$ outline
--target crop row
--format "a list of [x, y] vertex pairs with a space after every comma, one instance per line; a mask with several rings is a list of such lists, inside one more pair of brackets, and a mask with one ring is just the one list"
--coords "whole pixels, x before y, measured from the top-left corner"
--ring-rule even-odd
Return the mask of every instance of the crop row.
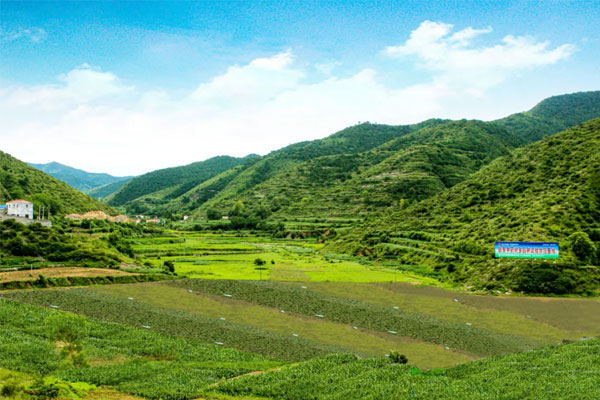
[[290, 284], [267, 281], [198, 280], [197, 280], [185, 279], [168, 282], [168, 284], [190, 290], [217, 295], [228, 294], [234, 298], [311, 316], [319, 315], [326, 319], [367, 329], [406, 336], [483, 356], [496, 355], [539, 347], [541, 343], [519, 336], [495, 333], [475, 327], [439, 319], [431, 316], [368, 303], [350, 298], [333, 296], [309, 290], [300, 284]]
[[[446, 370], [435, 370], [424, 372], [412, 367], [394, 363], [384, 359], [359, 360], [350, 355], [331, 355], [260, 375], [242, 377], [221, 383], [209, 390], [215, 395], [303, 400], [307, 399], [434, 399], [595, 399], [600, 398], [600, 367], [597, 356], [600, 349], [600, 339], [576, 343], [471, 362]], [[205, 398], [213, 398], [206, 393]]]
[[61, 311], [41, 308], [0, 299], [0, 366], [14, 370], [52, 376], [73, 382], [81, 381], [97, 385], [111, 385], [122, 391], [155, 399], [182, 399], [199, 397], [202, 389], [220, 380], [253, 371], [271, 368], [279, 364], [254, 354], [245, 353], [210, 344], [201, 344], [194, 341], [164, 335], [150, 330], [107, 323], [87, 318], [88, 331], [82, 345], [91, 367], [78, 367], [62, 362], [53, 342], [48, 338], [47, 317]]
[[265, 355], [274, 359], [294, 361], [307, 359], [335, 352], [346, 352], [348, 349], [321, 344], [303, 338], [285, 335], [250, 326], [236, 324], [178, 310], [163, 308], [130, 300], [125, 300], [83, 289], [74, 289], [70, 290], [51, 290], [9, 293], [5, 297], [23, 302], [43, 306], [50, 306], [111, 322], [149, 329], [168, 334], [208, 343], [216, 343], [223, 346]]

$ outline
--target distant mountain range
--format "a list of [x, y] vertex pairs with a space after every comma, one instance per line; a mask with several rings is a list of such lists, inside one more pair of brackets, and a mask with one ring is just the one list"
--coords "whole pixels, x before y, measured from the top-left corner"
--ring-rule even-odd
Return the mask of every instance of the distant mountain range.
[[86, 193], [98, 187], [121, 182], [123, 183], [132, 177], [117, 177], [104, 173], [91, 173], [86, 171], [61, 164], [57, 162], [51, 162], [44, 164], [27, 163], [30, 165], [66, 183], [72, 187]]

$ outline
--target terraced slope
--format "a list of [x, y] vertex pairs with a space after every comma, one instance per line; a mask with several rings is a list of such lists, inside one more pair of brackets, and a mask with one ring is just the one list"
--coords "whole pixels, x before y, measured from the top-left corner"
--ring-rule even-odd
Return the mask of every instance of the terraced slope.
[[[600, 118], [525, 147], [495, 161], [456, 186], [433, 197], [355, 230], [332, 247], [356, 253], [396, 258], [407, 264], [429, 265], [433, 269], [445, 269], [455, 280], [491, 289], [510, 289], [532, 292], [560, 293], [594, 291], [600, 282], [598, 264], [600, 206]], [[554, 265], [529, 260], [493, 259], [493, 243], [498, 240], [543, 241], [559, 241], [561, 248], [561, 259]]]

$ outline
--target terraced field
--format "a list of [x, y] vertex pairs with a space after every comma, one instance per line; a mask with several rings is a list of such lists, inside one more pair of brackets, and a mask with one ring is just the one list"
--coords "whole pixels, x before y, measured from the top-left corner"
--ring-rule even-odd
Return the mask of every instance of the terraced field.
[[[282, 281], [331, 281], [354, 282], [388, 282], [393, 281], [418, 282], [433, 285], [441, 285], [436, 279], [414, 272], [406, 265], [370, 262], [336, 254], [321, 254], [317, 251], [324, 247], [314, 239], [280, 239], [251, 235], [188, 233], [177, 233], [174, 237], [139, 239], [132, 242], [132, 247], [137, 255], [146, 263], [158, 267], [168, 260], [174, 263], [176, 272], [180, 275], [190, 278], [256, 280], [260, 279]], [[264, 270], [257, 270], [254, 261], [259, 258], [265, 261]]]

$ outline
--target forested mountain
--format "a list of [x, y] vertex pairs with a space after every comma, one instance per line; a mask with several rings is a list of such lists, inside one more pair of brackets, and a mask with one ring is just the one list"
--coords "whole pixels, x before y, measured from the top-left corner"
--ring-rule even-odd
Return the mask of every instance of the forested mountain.
[[600, 92], [587, 92], [553, 97], [543, 101], [530, 110], [492, 122], [431, 120], [416, 125], [394, 126], [366, 123], [350, 127], [323, 139], [294, 144], [261, 157], [256, 157], [237, 164], [232, 168], [217, 168], [206, 174], [198, 172], [208, 170], [201, 162], [196, 168], [180, 167], [158, 171], [136, 178], [122, 188], [109, 200], [109, 204], [126, 206], [129, 212], [152, 212], [159, 215], [190, 214], [196, 219], [229, 214], [236, 203], [242, 203], [247, 214], [271, 215], [270, 220], [284, 221], [301, 218], [354, 218], [387, 213], [389, 208], [402, 207], [429, 197], [453, 186], [496, 158], [507, 154], [514, 149], [600, 115]]
[[[479, 287], [562, 293], [588, 290], [600, 281], [600, 244], [600, 119], [596, 119], [522, 148], [496, 160], [461, 183], [432, 197], [391, 215], [371, 221], [368, 225], [357, 228], [331, 247], [344, 251], [381, 258], [392, 257], [407, 264], [428, 265], [432, 271], [446, 270], [455, 280]], [[560, 260], [552, 264], [545, 261], [494, 259], [494, 241], [558, 241], [561, 247]]]
[[94, 188], [87, 191], [86, 193], [92, 197], [98, 199], [105, 199], [117, 192], [119, 189], [129, 182], [133, 178], [129, 178], [111, 183]]
[[[226, 209], [239, 200], [238, 196], [259, 184], [263, 183], [277, 174], [291, 170], [294, 166], [315, 158], [339, 154], [355, 154], [369, 150], [388, 141], [416, 130], [420, 127], [439, 124], [443, 120], [430, 120], [419, 124], [407, 126], [393, 126], [365, 123], [350, 127], [323, 139], [293, 144], [262, 157], [251, 157], [239, 166], [227, 172], [223, 171], [223, 176], [212, 175], [210, 182], [205, 179], [197, 181], [195, 186], [183, 185], [175, 190], [171, 189], [176, 185], [163, 186], [153, 191], [155, 195], [152, 203], [147, 201], [145, 205], [155, 203], [157, 212], [192, 211], [210, 200], [210, 204], [218, 204], [219, 208]], [[138, 177], [118, 192], [110, 203], [116, 205], [125, 204], [120, 200], [125, 197], [123, 193], [129, 191], [129, 187], [141, 177]], [[144, 208], [130, 202], [129, 207], [132, 211], [136, 210], [141, 212]], [[158, 182], [167, 183], [163, 177], [155, 176]], [[156, 192], [162, 188], [164, 192]], [[208, 208], [206, 204], [202, 212]]]
[[64, 165], [57, 162], [52, 162], [45, 164], [41, 164], [27, 163], [30, 165], [58, 179], [83, 192], [87, 192], [92, 189], [105, 185], [125, 180], [132, 177], [117, 177], [104, 173], [92, 173]]
[[[506, 154], [521, 140], [500, 127], [478, 121], [457, 121], [437, 124], [401, 136], [371, 150], [355, 154], [342, 154], [318, 157], [298, 164], [293, 167], [276, 173], [271, 178], [234, 197], [250, 207], [262, 204], [275, 212], [275, 216], [349, 217], [372, 213], [401, 202], [414, 201], [428, 197], [461, 181], [480, 167], [497, 157]], [[201, 208], [200, 212], [211, 207], [221, 207], [220, 211], [227, 212], [231, 203], [217, 204], [213, 200]]]
[[582, 92], [551, 97], [542, 101], [530, 110], [526, 112], [514, 114], [495, 122], [508, 130], [512, 133], [524, 139], [528, 143], [536, 141], [548, 136], [592, 119], [600, 117], [600, 91], [592, 91], [590, 92]]
[[80, 213], [95, 210], [101, 210], [111, 214], [115, 214], [114, 210], [59, 180], [5, 153], [0, 152], [0, 202], [3, 203], [10, 200], [22, 198], [33, 201], [36, 208], [40, 205], [50, 206], [52, 214]]
[[163, 169], [151, 172], [134, 178], [122, 187], [108, 202], [112, 205], [119, 206], [144, 196], [164, 190], [163, 196], [168, 199], [177, 197], [196, 186], [222, 172], [248, 162], [251, 162], [258, 156], [252, 155], [242, 158], [238, 158], [227, 156], [217, 156], [201, 162], [198, 162], [183, 166]]

